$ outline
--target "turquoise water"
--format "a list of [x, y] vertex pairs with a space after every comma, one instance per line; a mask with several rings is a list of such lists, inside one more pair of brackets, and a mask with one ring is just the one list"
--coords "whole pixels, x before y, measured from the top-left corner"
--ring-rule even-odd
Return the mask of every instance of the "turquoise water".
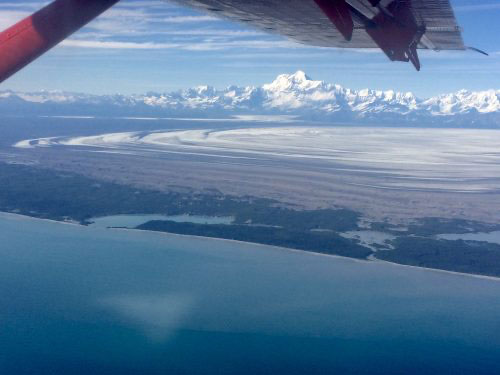
[[94, 218], [90, 220], [92, 222], [91, 226], [103, 228], [114, 227], [121, 227], [134, 228], [149, 221], [158, 220], [168, 220], [178, 222], [187, 222], [199, 224], [230, 224], [234, 221], [234, 217], [218, 217], [194, 215], [117, 215]]
[[436, 236], [441, 239], [452, 240], [477, 241], [483, 241], [491, 243], [500, 244], [500, 231], [495, 231], [486, 233], [480, 232], [473, 233], [457, 234], [443, 234]]
[[0, 374], [7, 374], [121, 374], [220, 373], [224, 374], [287, 373], [417, 374], [428, 373], [451, 374], [500, 374], [500, 281], [404, 267], [388, 264], [330, 257], [263, 246], [208, 239], [70, 225], [0, 214]]

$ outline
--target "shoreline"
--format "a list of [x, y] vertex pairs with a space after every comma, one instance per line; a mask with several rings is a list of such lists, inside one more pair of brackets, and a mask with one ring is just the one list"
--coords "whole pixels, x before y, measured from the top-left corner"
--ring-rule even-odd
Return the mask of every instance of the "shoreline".
[[265, 244], [254, 242], [249, 242], [231, 239], [193, 235], [182, 234], [158, 231], [119, 227], [113, 228], [94, 228], [75, 222], [60, 221], [52, 219], [41, 218], [15, 213], [0, 211], [0, 217], [13, 218], [20, 220], [44, 221], [52, 223], [70, 225], [81, 228], [129, 232], [137, 234], [138, 233], [153, 234], [163, 236], [173, 236], [187, 238], [205, 239], [219, 241], [256, 246], [271, 248], [277, 250], [317, 256], [323, 256], [369, 264], [384, 264], [394, 266], [410, 268], [419, 270], [444, 273], [459, 276], [463, 276], [500, 282], [500, 277], [469, 273], [433, 268], [410, 265], [382, 260], [376, 258], [372, 260], [368, 259], [362, 259], [337, 255], [297, 249]]
[[13, 217], [22, 220], [36, 220], [49, 222], [63, 224], [71, 225], [79, 227], [85, 227], [85, 225], [83, 225], [76, 221], [61, 221], [53, 219], [41, 218], [36, 217], [17, 213], [10, 212], [0, 211], [0, 219], [2, 216]]
[[144, 232], [150, 234], [154, 234], [168, 236], [177, 236], [187, 238], [195, 238], [229, 242], [241, 244], [246, 244], [254, 246], [260, 246], [269, 248], [273, 248], [277, 250], [311, 255], [328, 257], [368, 264], [384, 264], [394, 266], [411, 268], [413, 269], [427, 271], [444, 273], [453, 275], [470, 277], [500, 282], [500, 277], [454, 271], [425, 267], [416, 266], [382, 260], [375, 258], [374, 260], [366, 259], [362, 259], [337, 255], [297, 249], [264, 244], [255, 242], [249, 242], [231, 239], [227, 239], [223, 238], [180, 234], [167, 232], [129, 228], [107, 228], [108, 230], [127, 231], [135, 233]]

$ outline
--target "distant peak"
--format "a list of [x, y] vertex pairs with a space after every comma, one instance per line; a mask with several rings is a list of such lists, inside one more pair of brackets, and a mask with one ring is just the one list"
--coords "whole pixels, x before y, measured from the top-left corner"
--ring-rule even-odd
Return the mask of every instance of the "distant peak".
[[289, 78], [299, 82], [307, 81], [311, 81], [311, 79], [304, 71], [300, 70], [298, 70], [293, 74], [289, 75]]
[[304, 72], [305, 71], [299, 70], [292, 74], [282, 74], [278, 75], [274, 81], [274, 82], [283, 81], [287, 81], [295, 83], [300, 83], [311, 81], [313, 80]]
[[315, 81], [310, 78], [303, 70], [299, 70], [292, 74], [284, 74], [278, 75], [272, 83], [264, 85], [263, 86], [264, 89], [269, 89], [275, 91], [302, 90], [314, 89], [322, 85], [324, 83], [321, 81]]
[[214, 87], [207, 85], [201, 85], [195, 87], [195, 91], [200, 95], [211, 95], [215, 94], [215, 90], [216, 91]]

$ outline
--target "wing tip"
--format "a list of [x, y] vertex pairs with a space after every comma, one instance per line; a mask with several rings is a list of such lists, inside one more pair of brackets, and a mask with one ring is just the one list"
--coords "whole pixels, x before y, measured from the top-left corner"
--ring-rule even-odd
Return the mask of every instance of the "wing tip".
[[488, 56], [490, 55], [486, 52], [474, 47], [466, 46], [466, 49], [469, 50], [480, 53], [481, 54], [487, 56]]

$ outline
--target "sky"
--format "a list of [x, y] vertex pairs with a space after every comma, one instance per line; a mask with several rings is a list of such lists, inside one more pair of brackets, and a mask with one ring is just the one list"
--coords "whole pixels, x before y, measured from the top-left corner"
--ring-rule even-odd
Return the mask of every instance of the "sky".
[[[277, 75], [303, 70], [313, 79], [336, 83], [352, 89], [370, 88], [383, 90], [410, 91], [422, 98], [465, 89], [474, 91], [500, 88], [500, 0], [451, 0], [458, 22], [463, 29], [465, 44], [490, 52], [489, 58], [473, 52], [421, 51], [422, 71], [417, 73], [410, 64], [390, 62], [381, 52], [372, 50], [327, 49], [305, 46], [275, 35], [270, 35], [247, 26], [215, 18], [168, 1], [142, 0], [121, 0], [120, 3], [35, 62], [2, 84], [0, 90], [30, 91], [57, 90], [98, 94], [164, 92], [202, 85], [210, 85], [220, 89], [230, 85], [247, 86], [258, 86], [272, 81]], [[0, 0], [0, 29], [4, 29], [43, 6], [48, 1], [30, 0]]]

